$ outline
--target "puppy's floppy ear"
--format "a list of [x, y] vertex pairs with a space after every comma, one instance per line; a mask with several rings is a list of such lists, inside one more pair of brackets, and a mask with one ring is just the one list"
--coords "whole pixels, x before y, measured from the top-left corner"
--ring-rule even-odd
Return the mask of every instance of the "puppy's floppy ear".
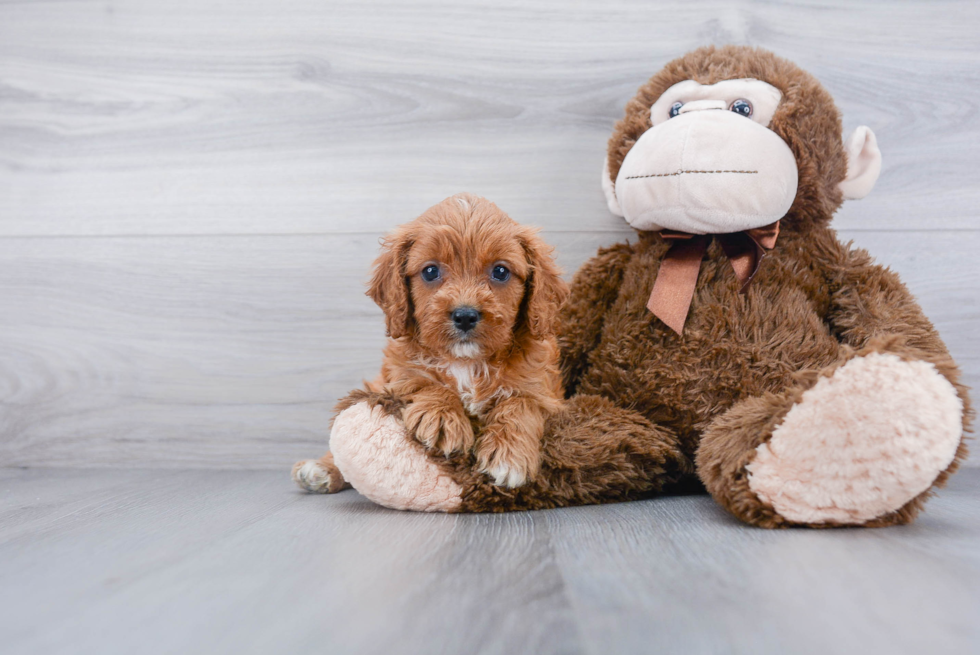
[[409, 283], [406, 272], [408, 254], [414, 240], [413, 236], [406, 228], [401, 228], [385, 237], [382, 243], [382, 252], [373, 264], [373, 273], [367, 293], [384, 312], [386, 320], [386, 328], [388, 336], [397, 338], [408, 335], [412, 330], [414, 319]]
[[559, 309], [569, 294], [568, 284], [561, 278], [561, 271], [556, 265], [552, 256], [552, 249], [537, 234], [535, 230], [526, 229], [521, 232], [520, 240], [523, 247], [529, 268], [529, 272], [525, 284], [525, 293], [522, 312], [525, 324], [531, 336], [535, 338], [543, 338], [556, 332]]

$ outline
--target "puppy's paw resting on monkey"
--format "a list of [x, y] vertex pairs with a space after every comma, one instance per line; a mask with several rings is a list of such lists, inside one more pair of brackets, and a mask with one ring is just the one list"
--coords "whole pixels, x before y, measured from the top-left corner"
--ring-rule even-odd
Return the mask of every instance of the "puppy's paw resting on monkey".
[[434, 450], [446, 455], [470, 449], [473, 445], [475, 439], [472, 426], [461, 405], [456, 401], [457, 408], [441, 396], [418, 394], [403, 411], [404, 424], [409, 433], [429, 450]]
[[533, 478], [539, 472], [541, 460], [540, 435], [536, 438], [526, 434], [515, 434], [515, 430], [508, 431], [504, 426], [498, 424], [488, 426], [481, 435], [475, 450], [478, 470], [492, 477], [495, 485], [513, 488], [521, 486]]

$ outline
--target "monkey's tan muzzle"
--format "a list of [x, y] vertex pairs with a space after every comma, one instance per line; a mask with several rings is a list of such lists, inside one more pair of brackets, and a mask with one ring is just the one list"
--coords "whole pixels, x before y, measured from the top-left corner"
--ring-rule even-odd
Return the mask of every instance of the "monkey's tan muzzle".
[[732, 233], [768, 225], [782, 218], [789, 210], [796, 196], [798, 175], [795, 157], [785, 142], [767, 127], [727, 110], [707, 106], [702, 109], [685, 112], [646, 131], [627, 154], [616, 180], [615, 192], [625, 218], [634, 228], [647, 231], [673, 230], [695, 234], [715, 234]]

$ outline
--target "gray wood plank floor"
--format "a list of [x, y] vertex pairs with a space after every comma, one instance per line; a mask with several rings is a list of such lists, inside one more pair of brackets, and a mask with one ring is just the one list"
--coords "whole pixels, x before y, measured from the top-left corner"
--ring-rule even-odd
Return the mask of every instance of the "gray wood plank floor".
[[738, 524], [705, 496], [672, 497], [618, 505], [502, 515], [422, 515], [381, 509], [351, 491], [328, 497], [300, 494], [284, 472], [253, 471], [67, 470], [0, 470], [0, 644], [4, 653], [379, 653], [684, 653], [976, 653], [980, 637], [980, 470], [962, 470], [913, 526], [883, 529], [763, 531]]
[[884, 153], [884, 173], [870, 198], [845, 205], [835, 220], [841, 232], [903, 275], [963, 367], [967, 384], [980, 385], [980, 121], [980, 2], [965, 0], [896, 3], [885, 0], [617, 2], [418, 0], [259, 0], [231, 4], [214, 0], [84, 0], [77, 2], [0, 2], [0, 466], [115, 466], [279, 469], [322, 450], [333, 400], [376, 372], [383, 338], [380, 314], [361, 293], [380, 235], [451, 193], [466, 190], [486, 195], [522, 222], [541, 226], [569, 275], [596, 249], [632, 235], [605, 207], [598, 180], [606, 141], [627, 100], [666, 61], [706, 42], [765, 46], [809, 69], [829, 88], [844, 113], [845, 129], [871, 125]]

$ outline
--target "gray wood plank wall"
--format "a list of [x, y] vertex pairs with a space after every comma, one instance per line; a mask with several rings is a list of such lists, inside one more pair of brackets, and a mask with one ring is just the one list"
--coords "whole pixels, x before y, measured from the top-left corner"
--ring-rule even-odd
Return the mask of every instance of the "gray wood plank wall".
[[980, 262], [980, 3], [973, 2], [626, 2], [389, 2], [290, 0], [103, 1], [0, 3], [0, 466], [283, 467], [323, 449], [332, 401], [376, 370], [383, 341], [381, 314], [362, 293], [379, 235], [453, 192], [468, 190], [490, 197], [519, 221], [541, 226], [569, 274], [595, 250], [632, 234], [604, 205], [598, 177], [610, 128], [637, 87], [666, 61], [704, 43], [762, 45], [799, 63], [824, 81], [844, 112], [845, 130], [867, 123], [876, 133], [885, 156], [882, 177], [870, 198], [846, 205], [835, 222], [841, 233], [902, 274], [960, 362], [972, 387], [980, 384]]

